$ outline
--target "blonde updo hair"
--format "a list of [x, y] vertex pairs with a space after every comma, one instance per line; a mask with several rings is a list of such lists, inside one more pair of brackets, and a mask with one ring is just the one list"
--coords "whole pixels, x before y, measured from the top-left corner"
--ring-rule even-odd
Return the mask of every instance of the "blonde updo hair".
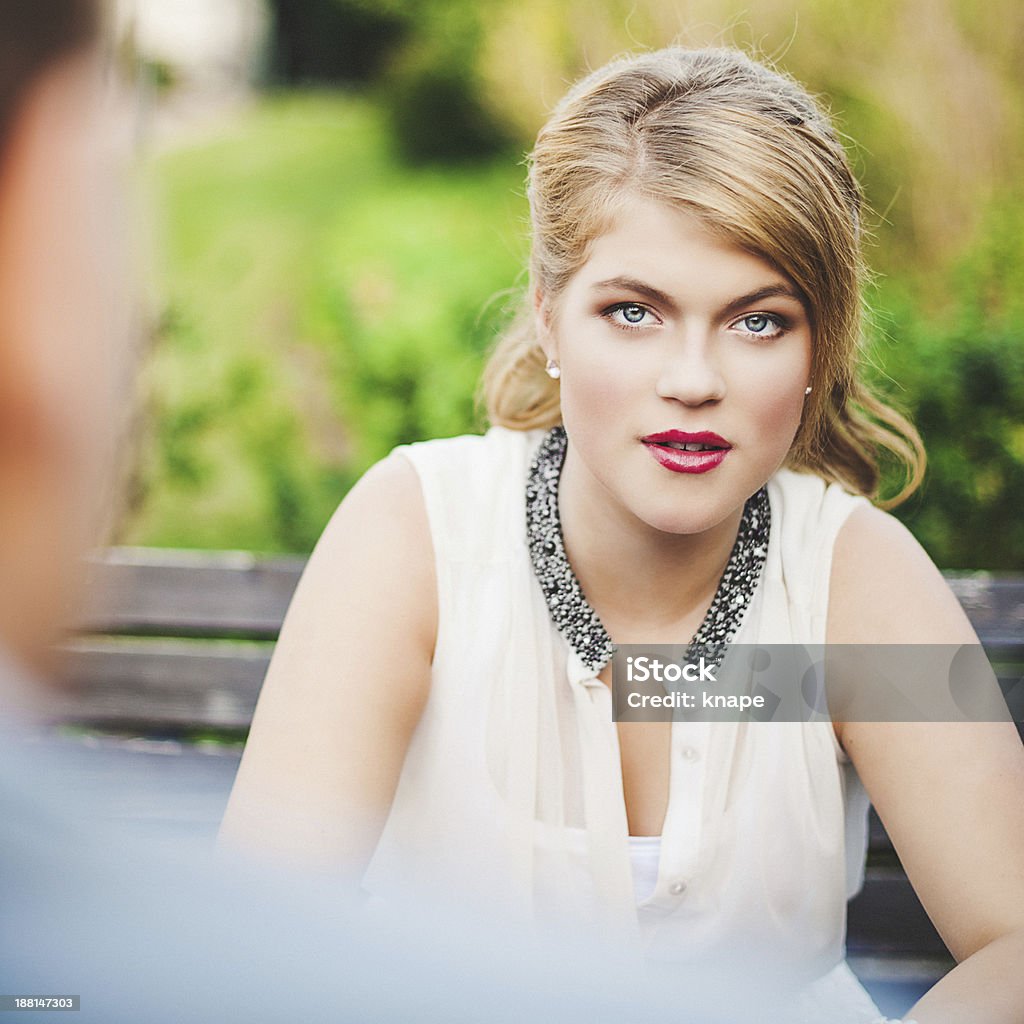
[[906, 474], [901, 492], [882, 504], [892, 507], [918, 487], [926, 464], [923, 446], [913, 424], [871, 392], [860, 376], [867, 273], [861, 252], [862, 194], [831, 122], [800, 85], [731, 48], [689, 49], [674, 47], [614, 61], [581, 80], [560, 103], [540, 133], [529, 161], [528, 191], [532, 228], [530, 287], [515, 320], [499, 340], [485, 370], [481, 393], [491, 422], [515, 429], [549, 428], [560, 422], [559, 385], [544, 373], [545, 358], [536, 337], [530, 294], [538, 287], [549, 300], [555, 298], [586, 261], [590, 243], [607, 230], [624, 198], [642, 195], [688, 211], [735, 244], [773, 264], [800, 289], [809, 311], [813, 335], [811, 392], [786, 465], [813, 472], [856, 493], [878, 497], [881, 456], [901, 464]]

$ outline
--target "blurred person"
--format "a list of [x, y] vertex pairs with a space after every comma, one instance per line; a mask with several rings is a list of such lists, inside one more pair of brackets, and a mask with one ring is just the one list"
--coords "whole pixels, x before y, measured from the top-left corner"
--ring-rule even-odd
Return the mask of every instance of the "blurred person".
[[[593, 938], [576, 933], [564, 947], [528, 944], [512, 930], [493, 931], [439, 903], [405, 906], [401, 921], [359, 917], [339, 881], [263, 872], [239, 862], [217, 868], [187, 849], [157, 851], [126, 832], [90, 821], [90, 800], [68, 795], [67, 779], [76, 766], [61, 741], [46, 732], [48, 681], [60, 671], [52, 651], [78, 595], [80, 557], [101, 539], [116, 462], [114, 441], [126, 376], [131, 299], [118, 212], [125, 131], [112, 106], [100, 46], [100, 9], [92, 0], [0, 1], [0, 579], [0, 1009], [15, 1009], [20, 1020], [50, 1020], [50, 1011], [16, 1009], [11, 1000], [79, 996], [78, 1020], [93, 1022], [280, 1021], [422, 1021], [665, 1020], [670, 1002], [615, 974], [617, 965]], [[689, 994], [690, 1019], [718, 1020], [718, 995], [704, 1018], [699, 982]]]
[[742, 984], [751, 947], [806, 976], [795, 1019], [866, 1024], [880, 1014], [845, 963], [846, 902], [863, 879], [868, 794], [878, 809], [918, 895], [959, 964], [909, 1011], [919, 1023], [1020, 1021], [1024, 989], [1014, 969], [1024, 951], [1024, 752], [1012, 723], [776, 722], [612, 722], [610, 658], [621, 643], [706, 644], [978, 644], [972, 627], [934, 564], [900, 522], [875, 505], [883, 459], [905, 468], [904, 499], [921, 481], [925, 455], [914, 427], [873, 393], [862, 376], [861, 323], [864, 289], [861, 191], [831, 122], [800, 85], [735, 50], [671, 48], [614, 61], [573, 86], [539, 134], [528, 169], [533, 248], [523, 313], [497, 346], [485, 374], [489, 432], [402, 446], [363, 476], [327, 526], [295, 594], [267, 677], [220, 835], [223, 848], [260, 849], [277, 860], [356, 871], [372, 900], [398, 906], [430, 889], [508, 920], [585, 923], [672, 969], [719, 964]]
[[80, 586], [80, 556], [100, 539], [114, 467], [115, 402], [123, 404], [126, 396], [115, 393], [127, 364], [128, 310], [119, 185], [125, 163], [118, 164], [120, 131], [109, 112], [109, 81], [93, 49], [99, 15], [95, 3], [46, 0], [30, 4], [3, 1], [0, 37], [0, 475], [0, 639], [8, 656], [27, 669], [44, 672], [53, 667], [52, 642], [65, 622]]

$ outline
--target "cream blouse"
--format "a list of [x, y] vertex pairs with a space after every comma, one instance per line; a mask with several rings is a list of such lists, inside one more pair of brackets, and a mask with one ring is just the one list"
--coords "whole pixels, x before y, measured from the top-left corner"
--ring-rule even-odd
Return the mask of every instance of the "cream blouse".
[[[543, 434], [494, 427], [485, 434], [424, 442], [395, 449], [415, 466], [422, 487], [437, 565], [438, 633], [429, 698], [408, 750], [390, 813], [362, 884], [371, 895], [392, 903], [446, 886], [474, 905], [542, 924], [567, 920], [620, 933], [651, 961], [694, 963], [733, 955], [738, 948], [770, 950], [809, 980], [832, 973], [822, 987], [832, 1022], [869, 1020], [878, 1013], [845, 967], [846, 902], [863, 881], [868, 799], [829, 722], [672, 722], [670, 793], [653, 893], [637, 904], [633, 887], [617, 731], [612, 719], [611, 693], [553, 626], [529, 556], [525, 533], [525, 480]], [[781, 469], [767, 484], [772, 521], [766, 563], [734, 643], [824, 643], [832, 549], [840, 525], [863, 500], [812, 476]]]

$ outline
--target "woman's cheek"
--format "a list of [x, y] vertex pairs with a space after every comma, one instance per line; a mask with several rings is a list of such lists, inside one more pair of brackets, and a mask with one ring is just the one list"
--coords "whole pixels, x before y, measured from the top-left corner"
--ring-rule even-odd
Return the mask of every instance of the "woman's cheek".
[[574, 426], [579, 430], [588, 431], [606, 427], [610, 421], [631, 409], [635, 411], [637, 399], [636, 386], [623, 371], [621, 366], [606, 366], [594, 359], [584, 363], [573, 362], [567, 367], [563, 364], [561, 395], [562, 418], [569, 430]]
[[[751, 385], [746, 400], [742, 403], [747, 409], [756, 410], [758, 430], [762, 437], [776, 439], [781, 448], [788, 449], [799, 426], [804, 403], [803, 386], [794, 387], [794, 372], [790, 371], [777, 377], [771, 376], [763, 380], [762, 385]], [[802, 383], [803, 377], [796, 377], [797, 381]]]

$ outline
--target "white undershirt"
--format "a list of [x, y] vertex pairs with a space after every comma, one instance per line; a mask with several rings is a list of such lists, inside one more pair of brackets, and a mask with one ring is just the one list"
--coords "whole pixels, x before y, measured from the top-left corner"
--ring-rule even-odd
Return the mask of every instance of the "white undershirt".
[[653, 893], [657, 884], [661, 846], [661, 836], [628, 836], [635, 899], [638, 905], [647, 900]]

